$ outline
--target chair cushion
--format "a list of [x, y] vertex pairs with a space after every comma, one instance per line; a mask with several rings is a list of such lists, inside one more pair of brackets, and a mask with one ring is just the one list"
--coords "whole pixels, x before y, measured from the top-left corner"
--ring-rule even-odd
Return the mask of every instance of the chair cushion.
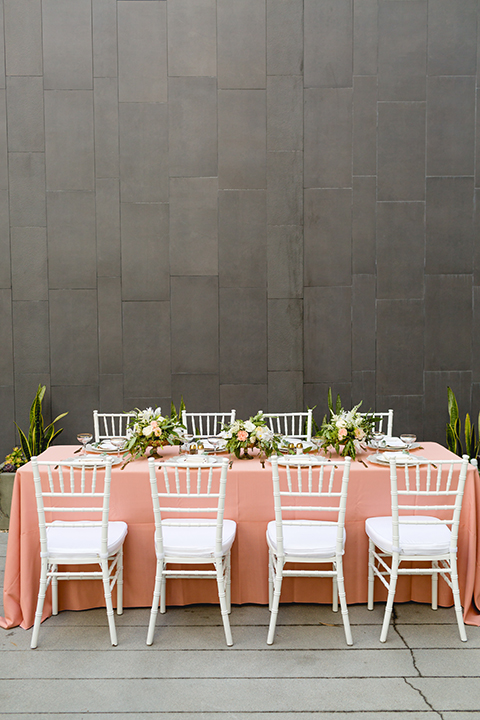
[[[405, 555], [436, 555], [449, 554], [451, 531], [446, 525], [432, 524], [438, 522], [437, 518], [426, 516], [405, 516], [405, 518], [414, 519], [422, 524], [399, 524], [399, 540], [401, 553]], [[378, 517], [368, 518], [365, 523], [366, 532], [378, 548], [387, 553], [392, 553], [392, 519], [390, 515], [385, 517]]]
[[[315, 559], [335, 556], [336, 552], [336, 544], [337, 528], [333, 526], [311, 525], [287, 525], [283, 524], [283, 540], [285, 556], [295, 556]], [[267, 527], [267, 542], [276, 552], [277, 548], [276, 526], [275, 521], [270, 521]], [[343, 538], [343, 547], [345, 544], [346, 534], [344, 529]]]
[[[91, 558], [93, 562], [100, 556], [101, 536], [101, 527], [88, 524], [84, 524], [76, 526], [64, 525], [60, 520], [47, 527], [47, 546], [49, 558], [72, 557], [84, 560]], [[128, 531], [128, 525], [122, 521], [113, 521], [108, 523], [108, 554], [113, 556], [122, 546]]]
[[[165, 556], [172, 556], [185, 558], [192, 557], [198, 558], [202, 557], [209, 558], [213, 557], [215, 552], [215, 543], [216, 527], [206, 524], [212, 522], [206, 519], [195, 519], [175, 520], [175, 525], [162, 524], [164, 551]], [[222, 542], [222, 552], [225, 554], [229, 552], [235, 539], [236, 531], [236, 521], [225, 519], [223, 523]], [[188, 522], [198, 522], [199, 526], [189, 526]]]

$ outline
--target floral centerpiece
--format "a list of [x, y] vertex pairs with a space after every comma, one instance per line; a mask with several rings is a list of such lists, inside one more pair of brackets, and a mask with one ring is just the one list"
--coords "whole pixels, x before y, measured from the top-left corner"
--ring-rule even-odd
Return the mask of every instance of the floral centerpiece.
[[129, 453], [132, 460], [146, 455], [156, 455], [160, 458], [159, 449], [166, 445], [181, 445], [184, 441], [186, 430], [173, 410], [170, 417], [162, 416], [160, 408], [140, 410], [136, 408], [133, 412], [134, 416], [127, 428], [127, 441], [124, 450]]
[[281, 437], [273, 432], [267, 425], [262, 413], [259, 413], [246, 421], [240, 420], [236, 420], [232, 423], [224, 426], [220, 434], [226, 441], [226, 448], [229, 452], [233, 452], [237, 458], [243, 458], [248, 459], [252, 457], [249, 453], [249, 449], [257, 448], [268, 457], [277, 452], [281, 441]]
[[345, 411], [341, 404], [340, 396], [337, 396], [337, 402], [335, 412], [333, 408], [330, 388], [328, 397], [329, 413], [329, 419], [325, 416], [316, 438], [321, 439], [320, 447], [327, 452], [333, 447], [340, 456], [349, 456], [354, 459], [362, 441], [370, 440], [374, 431], [375, 417], [372, 413], [358, 413], [361, 402], [349, 411]]

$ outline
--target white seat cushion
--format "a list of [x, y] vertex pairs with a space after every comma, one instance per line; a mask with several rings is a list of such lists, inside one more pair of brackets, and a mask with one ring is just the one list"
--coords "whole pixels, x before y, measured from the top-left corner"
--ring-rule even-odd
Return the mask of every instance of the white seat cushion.
[[[331, 557], [336, 554], [336, 546], [337, 528], [333, 526], [311, 525], [289, 525], [283, 524], [283, 540], [285, 556], [291, 556], [306, 557], [314, 559]], [[267, 527], [267, 542], [276, 552], [277, 548], [276, 526], [275, 521], [270, 521]], [[345, 544], [346, 534], [344, 529], [343, 538], [343, 547]]]
[[[213, 558], [215, 553], [215, 545], [216, 527], [208, 524], [212, 522], [206, 519], [190, 519], [175, 519], [175, 525], [162, 524], [164, 551], [165, 556], [205, 558]], [[235, 539], [236, 531], [236, 521], [225, 519], [223, 523], [222, 542], [222, 551], [225, 555], [231, 548]], [[198, 522], [200, 525], [188, 526], [189, 522]]]
[[[91, 524], [84, 524], [76, 526], [68, 526], [58, 521], [53, 523], [46, 529], [48, 554], [50, 558], [64, 558], [69, 556], [82, 559], [95, 558], [100, 556], [101, 536], [101, 527]], [[126, 537], [128, 530], [127, 523], [120, 521], [113, 521], [108, 523], [108, 555], [114, 555], [120, 548]]]
[[[451, 532], [447, 525], [433, 524], [438, 522], [437, 518], [426, 516], [403, 516], [409, 519], [414, 519], [422, 524], [401, 524], [402, 516], [400, 516], [399, 533], [400, 552], [405, 555], [440, 555], [449, 553]], [[383, 551], [391, 554], [393, 545], [392, 538], [392, 516], [368, 518], [365, 523], [366, 532], [378, 548]]]

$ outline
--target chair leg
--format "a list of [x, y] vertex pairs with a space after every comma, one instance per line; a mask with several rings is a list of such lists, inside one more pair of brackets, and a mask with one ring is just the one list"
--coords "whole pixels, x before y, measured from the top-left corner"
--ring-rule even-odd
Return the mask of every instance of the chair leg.
[[154, 591], [148, 630], [146, 644], [150, 646], [153, 642], [153, 639], [160, 598], [161, 592], [162, 580], [163, 572], [162, 574], [163, 564], [160, 560], [157, 560], [157, 566], [156, 571]]
[[117, 615], [123, 615], [123, 545], [118, 553], [117, 578]]
[[347, 645], [352, 646], [353, 642], [349, 618], [344, 582], [342, 557], [338, 556], [336, 562], [338, 584], [338, 594], [340, 602], [341, 611]]
[[373, 610], [374, 606], [374, 579], [375, 581], [374, 572], [374, 545], [373, 541], [369, 537], [368, 562], [368, 595], [367, 606], [368, 610]]
[[109, 627], [111, 642], [113, 646], [117, 646], [117, 636], [114, 619], [114, 614], [110, 584], [110, 576], [108, 563], [108, 559], [102, 559], [101, 562], [102, 576], [104, 588], [104, 593], [106, 606], [107, 616]]
[[271, 550], [269, 548], [268, 571], [268, 578], [269, 600], [269, 610], [272, 611], [273, 595], [273, 579], [274, 575], [273, 568], [273, 555]]
[[461, 641], [466, 643], [467, 639], [463, 617], [463, 610], [461, 605], [458, 581], [458, 577], [456, 556], [453, 552], [450, 556], [450, 571], [452, 586], [455, 611]]
[[[54, 575], [51, 580], [52, 592], [52, 615], [56, 616], [58, 613], [58, 578]], [[54, 565], [51, 569], [53, 572], [57, 572], [58, 566]]]
[[332, 580], [332, 611], [334, 612], [338, 612], [338, 586], [337, 577], [333, 575]]
[[275, 571], [275, 575], [273, 597], [269, 627], [267, 639], [267, 644], [271, 645], [274, 639], [281, 591], [283, 576], [284, 559], [277, 557], [276, 562], [274, 567]]
[[398, 571], [399, 561], [398, 554], [394, 554], [392, 557], [388, 595], [383, 622], [380, 639], [381, 642], [385, 642], [387, 638], [388, 630], [392, 613], [398, 575]]
[[[432, 610], [438, 610], [438, 573], [434, 572], [432, 574], [431, 583], [432, 587], [431, 588], [431, 594], [432, 598], [431, 603]], [[434, 561], [432, 563], [432, 568], [438, 568], [438, 562]]]
[[41, 573], [35, 618], [30, 647], [35, 650], [38, 644], [38, 639], [44, 604], [47, 585], [47, 561], [45, 557], [41, 562]]
[[215, 564], [217, 575], [217, 582], [219, 599], [221, 612], [227, 646], [232, 646], [233, 642], [230, 625], [228, 611], [225, 588], [225, 570], [224, 559], [216, 560]]
[[229, 615], [231, 612], [231, 553], [229, 552], [225, 559], [226, 563], [226, 594], [227, 608]]
[[166, 578], [167, 577], [162, 574], [160, 590], [160, 613], [165, 615], [166, 611]]

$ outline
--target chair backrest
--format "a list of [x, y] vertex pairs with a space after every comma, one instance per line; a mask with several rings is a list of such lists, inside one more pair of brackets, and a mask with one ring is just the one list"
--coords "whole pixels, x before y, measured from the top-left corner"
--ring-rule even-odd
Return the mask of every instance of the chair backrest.
[[277, 456], [271, 458], [278, 556], [283, 554], [283, 525], [337, 525], [336, 550], [340, 555], [343, 551], [345, 517], [351, 458], [347, 457], [344, 461], [332, 462], [327, 461], [315, 463], [311, 461], [298, 459], [286, 459], [286, 467], [279, 467]]
[[310, 441], [312, 436], [312, 408], [305, 412], [275, 413], [262, 413], [265, 419], [267, 424], [274, 433], [293, 437]]
[[[403, 464], [395, 458], [390, 459], [391, 498], [392, 512], [392, 533], [393, 547], [399, 548], [399, 524], [424, 524], [421, 519], [415, 520], [413, 516], [420, 515], [437, 518], [434, 524], [448, 525], [451, 530], [450, 548], [454, 549], [457, 543], [459, 522], [469, 459], [465, 454], [462, 459], [452, 460], [436, 460], [414, 465]], [[402, 519], [406, 514], [410, 519]]]
[[233, 408], [229, 413], [197, 413], [182, 411], [182, 423], [187, 430], [187, 434], [191, 434], [196, 438], [206, 438], [215, 436], [221, 431], [223, 426], [235, 422], [236, 412]]
[[[389, 409], [388, 411], [384, 412], [377, 412], [369, 413], [367, 414], [372, 415], [376, 418], [375, 427], [376, 432], [383, 432], [386, 436], [393, 437], [393, 409]], [[365, 415], [368, 413], [360, 413], [359, 414]]]
[[135, 416], [133, 414], [123, 413], [100, 413], [96, 410], [93, 411], [94, 431], [94, 438], [96, 443], [103, 439], [114, 437], [127, 437], [127, 426]]
[[[193, 465], [180, 466], [172, 462], [163, 462], [156, 471], [154, 458], [149, 458], [148, 462], [155, 524], [155, 536], [157, 556], [164, 554], [162, 524], [172, 526], [178, 525], [198, 527], [207, 525], [215, 528], [215, 553], [221, 556], [227, 474], [229, 462], [228, 458], [223, 458], [220, 465], [213, 459]], [[162, 518], [162, 514], [167, 515], [166, 519]]]
[[41, 553], [47, 553], [47, 541], [46, 528], [59, 521], [64, 526], [76, 527], [85, 524], [101, 527], [101, 540], [100, 553], [107, 555], [108, 525], [112, 460], [108, 458], [105, 466], [103, 459], [93, 457], [87, 468], [84, 464], [79, 468], [77, 463], [40, 461], [35, 457], [31, 457], [32, 464], [40, 534]]

